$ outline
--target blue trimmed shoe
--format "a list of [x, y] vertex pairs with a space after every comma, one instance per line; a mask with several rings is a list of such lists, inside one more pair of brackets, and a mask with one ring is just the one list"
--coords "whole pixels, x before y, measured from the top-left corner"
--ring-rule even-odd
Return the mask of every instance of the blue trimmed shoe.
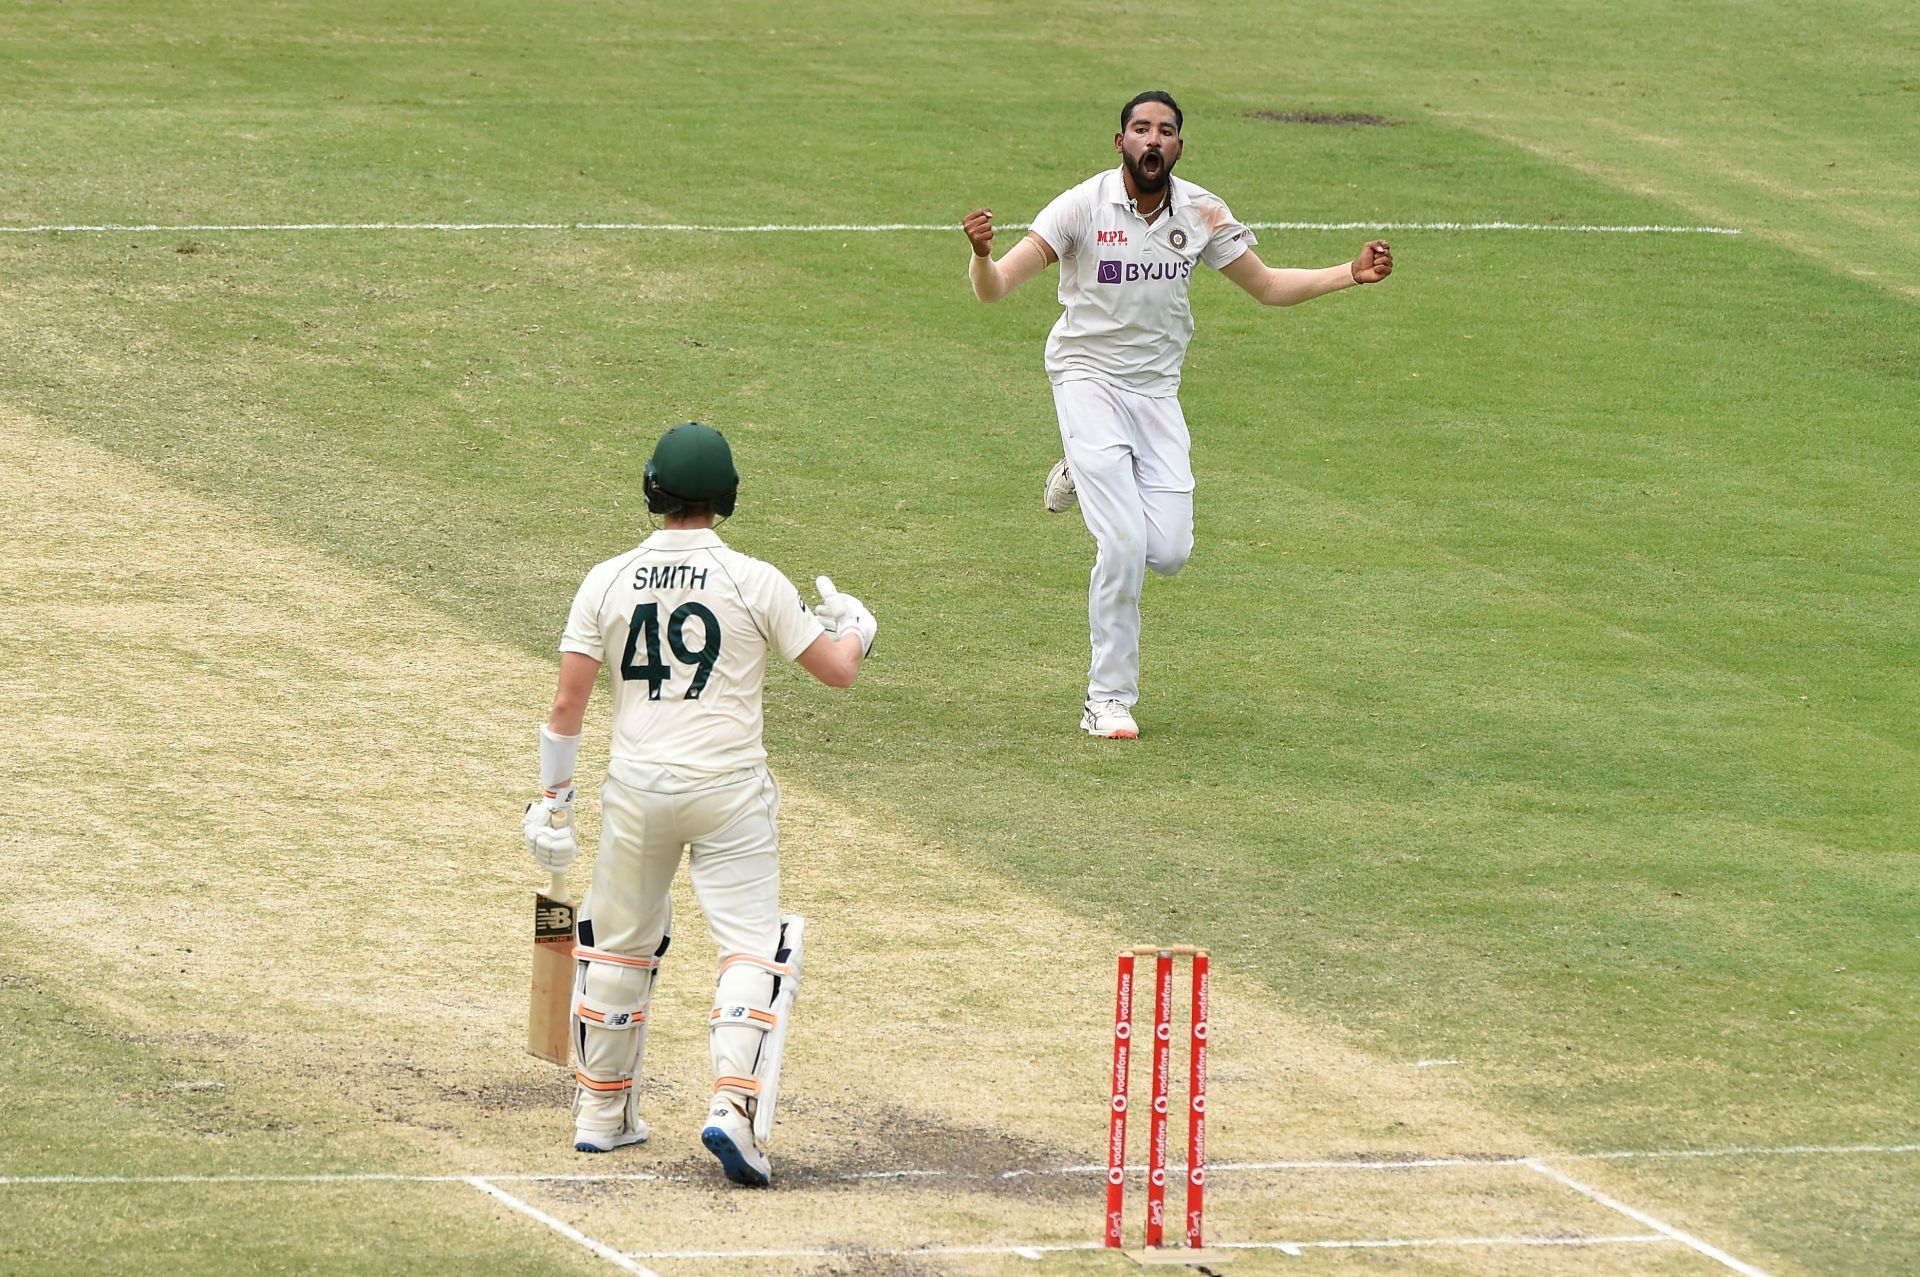
[[770, 1162], [766, 1154], [756, 1146], [751, 1122], [726, 1099], [716, 1097], [706, 1126], [701, 1133], [701, 1142], [719, 1160], [727, 1179], [737, 1184], [755, 1187], [769, 1187], [771, 1179]]

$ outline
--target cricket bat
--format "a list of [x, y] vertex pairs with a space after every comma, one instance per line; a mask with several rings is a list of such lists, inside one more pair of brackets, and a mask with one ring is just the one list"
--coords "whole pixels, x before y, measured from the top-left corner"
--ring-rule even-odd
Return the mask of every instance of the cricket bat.
[[551, 873], [547, 890], [536, 893], [533, 922], [533, 956], [526, 1050], [533, 1056], [564, 1066], [569, 1062], [570, 1004], [573, 990], [576, 905], [568, 895], [565, 873]]

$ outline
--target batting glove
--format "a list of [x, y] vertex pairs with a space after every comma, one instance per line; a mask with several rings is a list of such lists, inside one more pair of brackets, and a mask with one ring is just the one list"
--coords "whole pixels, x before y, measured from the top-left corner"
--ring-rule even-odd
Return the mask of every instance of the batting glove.
[[577, 856], [579, 849], [573, 820], [574, 787], [569, 787], [545, 793], [542, 798], [528, 805], [522, 824], [529, 852], [535, 862], [550, 873], [563, 873]]
[[860, 638], [864, 655], [870, 655], [877, 632], [877, 621], [863, 603], [854, 596], [837, 591], [829, 577], [821, 576], [815, 580], [823, 601], [815, 610], [816, 615], [825, 626], [837, 634], [856, 632]]

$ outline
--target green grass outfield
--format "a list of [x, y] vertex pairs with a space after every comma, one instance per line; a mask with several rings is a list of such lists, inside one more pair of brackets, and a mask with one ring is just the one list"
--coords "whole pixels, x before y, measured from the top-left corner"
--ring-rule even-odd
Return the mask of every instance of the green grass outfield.
[[[775, 768], [861, 816], [950, 849], [1056, 909], [1130, 935], [1197, 941], [1302, 1019], [1383, 1060], [1456, 1059], [1478, 1101], [1544, 1146], [1576, 1150], [1911, 1143], [1920, 1138], [1920, 600], [1920, 183], [1912, 164], [1920, 27], [1909, 5], [1881, 4], [1230, 6], [537, 5], [123, 5], [30, 3], [0, 15], [0, 103], [10, 134], [0, 227], [372, 223], [951, 223], [980, 203], [1014, 223], [1108, 160], [1118, 104], [1143, 86], [1171, 89], [1189, 116], [1182, 171], [1255, 221], [1729, 227], [1740, 235], [1396, 229], [1393, 279], [1288, 311], [1263, 311], [1218, 277], [1201, 278], [1183, 401], [1196, 438], [1198, 550], [1183, 575], [1147, 586], [1143, 739], [1131, 748], [1078, 737], [1090, 542], [1078, 520], [1039, 513], [1039, 481], [1059, 449], [1040, 359], [1054, 276], [991, 309], [970, 299], [959, 231], [727, 234], [581, 230], [0, 233], [0, 408], [96, 445], [175, 488], [257, 517], [288, 543], [416, 595], [462, 633], [544, 659], [584, 568], [643, 535], [638, 463], [664, 423], [699, 417], [729, 432], [747, 480], [729, 540], [803, 578], [827, 571], [880, 616], [879, 655], [847, 698], [774, 677], [767, 721]], [[0, 1174], [143, 1172], [194, 1147], [194, 1126], [140, 1106], [50, 1126], [31, 1096], [77, 1115], [119, 1093], [74, 1077], [152, 1067], [34, 1009], [51, 998], [109, 1024], [120, 1011], [10, 937]], [[1898, 1272], [1916, 1259], [1920, 1168], [1891, 1156], [1824, 1177], [1668, 1163], [1636, 1185], [1770, 1272]], [[355, 1207], [327, 1194], [282, 1199], [312, 1229], [286, 1267], [381, 1268]], [[167, 1229], [159, 1195], [72, 1225], [108, 1271]], [[1276, 265], [1342, 261], [1370, 231], [1268, 230], [1259, 251]], [[24, 800], [9, 823], [12, 908], [29, 909], [36, 821]], [[6, 754], [17, 795], [62, 785], [32, 772], [62, 741], [26, 738]], [[82, 1209], [0, 1185], [0, 1214], [23, 1220]], [[1297, 110], [1372, 114], [1380, 126], [1308, 126], [1259, 118]], [[9, 655], [12, 703], [44, 695], [25, 644]], [[240, 1146], [239, 1168], [296, 1157], [270, 1130]], [[0, 1228], [0, 1261], [62, 1268]], [[336, 1167], [383, 1153], [340, 1133]], [[9, 606], [31, 616], [33, 581], [9, 575]], [[245, 848], [212, 849], [246, 882]]]

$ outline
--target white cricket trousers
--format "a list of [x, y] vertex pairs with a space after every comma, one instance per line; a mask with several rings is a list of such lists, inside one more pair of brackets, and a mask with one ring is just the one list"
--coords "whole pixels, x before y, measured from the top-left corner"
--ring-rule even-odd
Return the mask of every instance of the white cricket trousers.
[[[716, 777], [680, 773], [668, 768], [615, 761], [603, 786], [600, 846], [591, 887], [581, 907], [581, 944], [635, 958], [654, 957], [671, 926], [670, 887], [684, 853], [688, 858], [692, 885], [718, 950], [715, 1005], [770, 1009], [774, 979], [770, 969], [779, 940], [778, 786], [765, 766]], [[715, 1077], [757, 1078], [764, 1033], [755, 1028], [712, 1027], [710, 1049]], [[623, 1032], [581, 1024], [581, 1067], [593, 1075], [635, 1064]], [[587, 995], [620, 1002], [627, 973], [614, 964], [587, 963]], [[596, 977], [606, 980], [606, 990], [595, 989]], [[728, 963], [735, 956], [760, 960]]]
[[1146, 569], [1165, 576], [1177, 573], [1187, 563], [1193, 548], [1193, 476], [1189, 456], [1190, 436], [1177, 398], [1144, 396], [1097, 380], [1078, 380], [1055, 384], [1053, 390], [1063, 445], [1083, 517], [1098, 547], [1088, 590], [1091, 661], [1087, 698], [1135, 704], [1139, 697], [1140, 598]]

